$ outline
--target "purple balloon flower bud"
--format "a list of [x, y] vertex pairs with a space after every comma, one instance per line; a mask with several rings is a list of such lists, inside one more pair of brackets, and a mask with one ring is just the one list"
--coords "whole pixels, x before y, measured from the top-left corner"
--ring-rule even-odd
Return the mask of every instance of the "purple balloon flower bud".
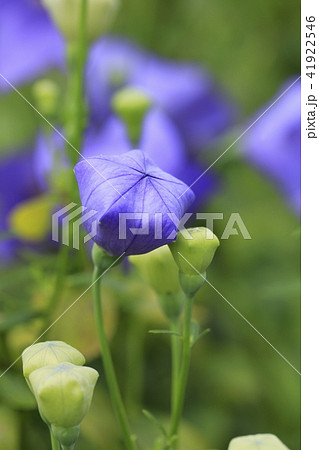
[[75, 167], [75, 173], [78, 183], [82, 205], [87, 208], [85, 212], [93, 211], [97, 213], [83, 223], [87, 232], [93, 234], [93, 240], [101, 247], [112, 255], [129, 255], [146, 253], [176, 239], [176, 235], [178, 222], [195, 198], [194, 193], [183, 182], [161, 170], [145, 153], [139, 150], [134, 150], [118, 156], [102, 156], [92, 157], [78, 163]]

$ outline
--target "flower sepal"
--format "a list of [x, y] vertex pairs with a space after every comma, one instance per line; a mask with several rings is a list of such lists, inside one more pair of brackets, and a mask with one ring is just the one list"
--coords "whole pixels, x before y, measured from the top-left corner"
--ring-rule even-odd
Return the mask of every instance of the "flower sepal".
[[58, 441], [61, 445], [63, 447], [72, 447], [76, 442], [79, 436], [80, 432], [80, 425], [75, 426], [73, 427], [69, 427], [67, 428], [54, 425], [51, 425], [51, 430], [54, 436]]
[[121, 259], [115, 256], [112, 256], [95, 243], [92, 248], [91, 255], [94, 265], [100, 272], [101, 273], [103, 272], [112, 266], [113, 267], [119, 263], [120, 263]]
[[186, 295], [191, 297], [195, 295], [196, 293], [202, 286], [206, 280], [206, 272], [205, 272], [201, 274], [187, 274], [183, 272], [180, 271], [179, 277], [180, 281], [180, 284], [182, 289]]

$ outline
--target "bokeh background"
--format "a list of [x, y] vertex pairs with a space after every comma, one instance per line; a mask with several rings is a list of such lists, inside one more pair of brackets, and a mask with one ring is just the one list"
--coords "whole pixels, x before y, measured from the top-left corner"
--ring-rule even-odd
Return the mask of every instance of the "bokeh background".
[[[203, 166], [211, 164], [253, 119], [260, 108], [265, 108], [288, 81], [296, 79], [300, 71], [300, 6], [298, 1], [206, 0], [124, 0], [111, 32], [132, 40], [151, 52], [176, 61], [193, 61], [205, 68], [235, 106], [236, 117], [229, 132], [200, 156]], [[216, 221], [215, 234], [221, 236], [231, 212], [239, 212], [252, 238], [245, 241], [240, 233], [222, 241], [208, 275], [210, 281], [299, 371], [300, 365], [300, 247], [300, 224], [298, 214], [275, 182], [243, 156], [244, 147], [239, 141], [212, 168], [219, 183], [200, 210], [224, 212], [224, 220]], [[274, 433], [292, 450], [300, 449], [300, 376], [206, 283], [197, 296], [194, 314], [203, 327], [212, 330], [194, 349], [182, 428], [183, 450], [226, 449], [231, 438], [240, 435], [264, 432]], [[146, 286], [134, 270], [118, 267], [104, 279], [105, 313], [114, 357], [134, 428], [149, 449], [158, 431], [140, 413], [142, 405], [167, 422], [169, 407], [169, 337], [148, 334], [148, 329], [166, 327], [165, 319], [157, 305], [154, 292]], [[54, 280], [57, 258], [56, 249], [37, 244], [25, 247], [17, 259], [1, 263], [0, 361], [1, 370], [5, 370], [52, 320], [79, 296], [90, 282], [90, 261], [83, 250], [68, 262], [66, 285], [57, 304], [50, 305], [49, 319], [43, 319], [41, 312], [47, 307]], [[8, 450], [40, 448], [50, 448], [49, 437], [22, 376], [20, 360], [0, 380], [0, 448]], [[15, 92], [8, 92], [0, 96], [0, 165], [26, 142], [32, 143], [41, 120]], [[90, 291], [42, 338], [63, 340], [79, 349], [86, 357], [88, 364], [102, 371], [93, 319], [91, 296]], [[122, 449], [105, 385], [101, 375], [95, 394], [91, 410], [83, 423], [78, 449]], [[19, 88], [27, 98], [32, 99], [32, 82]], [[12, 176], [3, 189], [5, 195], [17, 181]], [[61, 74], [52, 71], [51, 77], [60, 83]]]

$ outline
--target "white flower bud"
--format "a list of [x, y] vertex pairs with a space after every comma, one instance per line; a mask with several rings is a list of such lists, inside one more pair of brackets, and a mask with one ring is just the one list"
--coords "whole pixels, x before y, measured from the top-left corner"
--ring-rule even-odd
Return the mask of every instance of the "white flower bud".
[[91, 403], [94, 388], [99, 375], [97, 371], [92, 368], [83, 366], [77, 366], [70, 363], [63, 363], [43, 367], [34, 371], [30, 375], [29, 380], [33, 391], [37, 401], [39, 410], [41, 415], [46, 422], [60, 429], [71, 429], [79, 425], [88, 411]]
[[77, 350], [71, 346], [61, 341], [48, 341], [35, 344], [25, 349], [22, 354], [23, 370], [24, 377], [28, 379], [31, 373], [35, 370], [45, 366], [64, 362], [68, 362], [82, 366], [85, 362], [84, 356]]
[[231, 440], [229, 445], [228, 450], [289, 450], [275, 435], [271, 434], [255, 434], [257, 435], [252, 435], [237, 437]]
[[[77, 41], [80, 26], [81, 4], [81, 0], [41, 0], [51, 15], [55, 23], [69, 42]], [[119, 5], [119, 0], [87, 0], [87, 38], [91, 41], [103, 34], [108, 28], [114, 17]]]

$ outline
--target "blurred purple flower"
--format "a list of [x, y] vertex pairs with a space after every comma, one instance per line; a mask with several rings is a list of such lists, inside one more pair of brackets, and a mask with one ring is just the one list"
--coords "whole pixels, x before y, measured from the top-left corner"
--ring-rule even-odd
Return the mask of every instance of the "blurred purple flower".
[[[178, 130], [170, 118], [162, 111], [158, 108], [152, 108], [147, 114], [144, 120], [141, 136], [139, 142], [139, 148], [148, 154], [161, 169], [174, 175], [185, 162], [186, 157], [185, 152], [185, 146]], [[110, 115], [108, 119], [103, 123], [101, 127], [92, 127], [88, 130], [86, 139], [84, 144], [83, 153], [84, 157], [100, 155], [119, 155], [132, 149], [132, 145], [129, 138], [125, 124], [116, 115]]]
[[25, 151], [3, 158], [0, 162], [0, 234], [2, 234], [0, 241], [0, 258], [5, 261], [11, 257], [19, 244], [18, 240], [6, 235], [9, 231], [8, 218], [12, 209], [20, 203], [30, 198], [37, 193], [37, 189], [34, 181], [32, 160], [30, 151]]
[[90, 111], [94, 120], [101, 122], [111, 113], [111, 99], [116, 90], [127, 85], [133, 84], [138, 72], [145, 62], [146, 55], [139, 49], [130, 42], [119, 39], [105, 38], [96, 42], [91, 48], [88, 58], [86, 74], [86, 89], [90, 107]]
[[[61, 136], [53, 130], [50, 134], [48, 133], [39, 132], [35, 140], [33, 156], [32, 158], [34, 167], [34, 174], [37, 184], [42, 191], [48, 190], [50, 183], [50, 178], [54, 172], [61, 175], [61, 171], [70, 167], [70, 162], [65, 153], [65, 143]], [[70, 151], [76, 151], [70, 148]]]
[[[62, 68], [64, 57], [64, 47], [62, 38], [52, 23], [47, 13], [42, 6], [40, 0], [1, 0], [0, 5], [0, 73], [7, 78], [9, 82], [16, 86], [20, 84], [26, 83], [43, 74], [51, 68]], [[1, 79], [0, 86], [0, 90], [6, 91], [11, 88]]]
[[[283, 96], [251, 129], [247, 135], [243, 143], [244, 154], [251, 162], [268, 176], [273, 179], [285, 195], [294, 210], [300, 211], [301, 171], [301, 83], [299, 79]], [[282, 87], [276, 96], [276, 98], [287, 89], [291, 82]], [[258, 116], [267, 109], [266, 105], [257, 115]]]
[[[204, 170], [194, 159], [187, 156], [183, 140], [178, 130], [170, 118], [159, 108], [153, 108], [146, 114], [138, 147], [148, 155], [160, 168], [188, 184], [193, 182]], [[100, 126], [92, 125], [87, 129], [81, 153], [84, 158], [100, 155], [107, 156], [120, 155], [131, 150], [132, 146], [124, 124], [116, 115], [112, 115]], [[35, 173], [39, 186], [43, 189], [48, 189], [48, 178], [55, 168], [66, 168], [69, 164], [68, 159], [65, 155], [65, 143], [56, 132], [52, 131], [50, 135], [39, 133], [36, 140], [34, 157]], [[214, 192], [216, 185], [215, 178], [206, 173], [194, 187], [194, 192], [196, 196], [196, 208], [202, 204], [206, 197]], [[68, 147], [69, 152], [76, 151]]]
[[[97, 234], [93, 239], [100, 246], [112, 255], [121, 255], [124, 251], [126, 255], [146, 253], [175, 239], [177, 226], [167, 213], [174, 214], [175, 219], [179, 220], [194, 200], [194, 194], [190, 188], [186, 193], [187, 186], [181, 181], [158, 168], [152, 160], [143, 152], [139, 150], [134, 150], [118, 156], [102, 157], [92, 157], [85, 161], [79, 162], [75, 167], [75, 173], [78, 183], [82, 205], [92, 211], [97, 211], [97, 216], [85, 221], [84, 225], [87, 232], [91, 231], [93, 222], [97, 220]], [[149, 228], [146, 234], [133, 234], [131, 228], [140, 228], [144, 225], [141, 216], [128, 219], [129, 226], [125, 227], [126, 237], [120, 237], [120, 214], [146, 214]], [[163, 236], [159, 239], [158, 230], [159, 225]], [[158, 222], [158, 215], [161, 215], [162, 227]]]
[[174, 121], [182, 135], [189, 149], [200, 149], [207, 146], [227, 128], [231, 123], [233, 115], [233, 108], [205, 72], [195, 65], [173, 62], [160, 59], [141, 51], [132, 44], [122, 40], [109, 38], [98, 41], [92, 48], [88, 59], [86, 80], [88, 100], [93, 118], [101, 122], [110, 114], [110, 101], [112, 96], [117, 89], [124, 86], [133, 86], [142, 89], [152, 98], [156, 105], [162, 108]]
[[178, 62], [164, 61], [154, 57], [148, 57], [143, 67], [141, 67], [136, 77], [136, 84], [143, 89], [174, 119], [191, 149], [201, 149], [211, 144], [213, 140], [229, 127], [233, 118], [233, 110], [229, 103], [208, 74], [197, 66]]
[[[185, 144], [179, 131], [172, 120], [159, 107], [153, 107], [147, 114], [144, 121], [141, 136], [138, 147], [143, 151], [163, 170], [178, 178], [187, 184], [194, 182], [197, 178], [205, 169], [192, 157], [188, 156], [185, 148]], [[82, 152], [84, 157], [100, 155], [118, 155], [131, 150], [132, 146], [124, 123], [114, 115], [110, 115], [109, 117], [101, 127], [91, 127], [87, 132]], [[210, 174], [205, 174], [194, 186], [194, 191], [196, 198], [196, 204], [193, 209], [197, 209], [203, 203], [207, 196], [212, 194], [215, 190], [216, 186], [216, 178]]]

